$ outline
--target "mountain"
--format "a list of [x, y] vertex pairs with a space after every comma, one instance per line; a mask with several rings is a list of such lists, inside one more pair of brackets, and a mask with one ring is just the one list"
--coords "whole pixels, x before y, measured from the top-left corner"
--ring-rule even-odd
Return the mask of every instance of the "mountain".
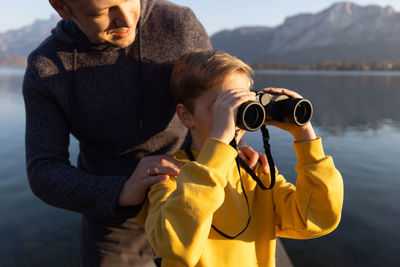
[[15, 30], [11, 30], [0, 34], [0, 64], [9, 64], [11, 58], [15, 58], [19, 59], [22, 57], [27, 57], [32, 50], [37, 47], [39, 43], [43, 41], [49, 35], [52, 28], [54, 28], [60, 17], [53, 15], [47, 20], [37, 20], [32, 24], [28, 26]]
[[[340, 2], [316, 14], [307, 13], [289, 17], [280, 25], [276, 27], [255, 26], [222, 31], [214, 34], [211, 38], [214, 48], [231, 53], [250, 63], [281, 62], [298, 65], [308, 65], [328, 61], [360, 61], [364, 62], [381, 61], [400, 61], [400, 14], [390, 7], [382, 7], [374, 5], [361, 6], [348, 2]], [[48, 20], [37, 20], [32, 25], [16, 30], [0, 33], [0, 65], [20, 64], [34, 48], [50, 34], [51, 29], [55, 27], [59, 17], [55, 15]]]
[[324, 61], [364, 61], [387, 60], [400, 60], [400, 14], [391, 7], [383, 8], [375, 5], [361, 6], [347, 2], [342, 2], [333, 5], [327, 9], [315, 14], [301, 14], [287, 18], [282, 25], [273, 28], [267, 27], [249, 27], [219, 32], [211, 37], [214, 48], [231, 53], [250, 63], [277, 62], [287, 62], [293, 64], [312, 64]]

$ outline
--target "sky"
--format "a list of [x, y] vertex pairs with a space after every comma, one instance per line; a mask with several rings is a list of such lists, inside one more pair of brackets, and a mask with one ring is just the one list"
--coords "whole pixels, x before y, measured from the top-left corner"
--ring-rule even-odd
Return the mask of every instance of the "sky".
[[[326, 0], [251, 0], [247, 1], [239, 0], [171, 0], [175, 3], [191, 7], [205, 27], [209, 35], [211, 35], [223, 29], [231, 29], [243, 26], [277, 26], [284, 22], [286, 17], [302, 13], [316, 13], [330, 6], [335, 3], [344, 1]], [[0, 33], [12, 29], [16, 29], [30, 24], [36, 19], [48, 19], [51, 14], [55, 14], [47, 0], [1, 0]], [[390, 5], [398, 11], [400, 11], [400, 0], [354, 0], [350, 1], [359, 5], [366, 5], [373, 4], [385, 7]]]

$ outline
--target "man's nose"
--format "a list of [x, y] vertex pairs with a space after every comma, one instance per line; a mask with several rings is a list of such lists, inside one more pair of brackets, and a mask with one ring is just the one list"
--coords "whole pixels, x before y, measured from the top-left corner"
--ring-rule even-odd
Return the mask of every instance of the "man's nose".
[[126, 3], [123, 3], [116, 7], [114, 11], [115, 12], [114, 17], [114, 23], [116, 27], [131, 27], [134, 23], [134, 16], [132, 12], [131, 13], [128, 4], [127, 6], [127, 1]]

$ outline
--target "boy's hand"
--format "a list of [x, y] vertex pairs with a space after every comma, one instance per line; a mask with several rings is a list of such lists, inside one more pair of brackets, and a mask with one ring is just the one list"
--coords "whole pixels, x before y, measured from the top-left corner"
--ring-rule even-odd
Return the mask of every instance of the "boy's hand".
[[255, 101], [255, 93], [250, 91], [247, 89], [242, 89], [232, 89], [222, 90], [218, 95], [214, 104], [212, 108], [212, 121], [209, 138], [215, 138], [229, 144], [235, 135], [237, 110], [240, 105], [245, 102], [250, 101]]
[[[286, 131], [290, 132], [294, 138], [297, 142], [316, 140], [316, 135], [312, 126], [310, 122], [303, 126], [298, 126], [294, 124], [274, 121], [267, 121], [266, 124], [274, 126]], [[299, 94], [293, 91], [287, 89], [281, 88], [266, 88], [261, 91], [272, 94], [283, 94], [288, 96], [292, 98], [301, 98], [303, 97]]]
[[176, 161], [172, 155], [157, 155], [155, 156], [148, 156], [141, 159], [135, 170], [128, 180], [125, 183], [120, 194], [118, 204], [121, 206], [134, 206], [142, 203], [145, 198], [148, 188], [157, 183], [167, 180], [171, 176], [177, 176], [183, 163]]
[[[248, 146], [239, 146], [238, 149], [238, 154], [242, 160], [246, 162], [249, 167], [250, 167], [253, 171], [259, 162], [262, 166], [262, 170], [264, 174], [269, 174], [270, 172], [269, 164], [266, 155], [261, 153], [256, 152], [252, 147]], [[278, 169], [275, 165], [275, 172], [278, 173]]]

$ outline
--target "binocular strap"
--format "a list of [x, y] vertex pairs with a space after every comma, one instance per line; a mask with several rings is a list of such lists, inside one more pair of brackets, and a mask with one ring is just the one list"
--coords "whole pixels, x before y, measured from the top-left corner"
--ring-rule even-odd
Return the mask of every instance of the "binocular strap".
[[257, 183], [260, 187], [260, 188], [264, 190], [268, 190], [272, 189], [275, 183], [275, 179], [276, 175], [275, 170], [275, 166], [271, 152], [269, 141], [269, 134], [268, 130], [265, 125], [262, 125], [261, 129], [263, 140], [263, 144], [265, 152], [269, 166], [271, 181], [270, 186], [266, 187], [259, 178], [250, 168], [240, 157], [239, 159], [239, 163], [240, 161], [241, 165], [250, 175]]
[[[219, 229], [214, 225], [213, 224], [211, 225], [214, 230], [219, 234], [224, 237], [228, 239], [234, 239], [239, 236], [248, 228], [251, 218], [250, 207], [247, 195], [244, 187], [239, 165], [238, 156], [236, 159], [237, 167], [239, 174], [241, 186], [243, 193], [244, 197], [246, 201], [248, 212], [248, 219], [246, 224], [244, 228], [237, 234], [233, 236], [226, 234]], [[195, 161], [195, 159], [190, 149], [190, 143], [185, 149], [185, 151], [188, 157], [191, 161]], [[232, 146], [236, 149], [236, 143], [235, 138], [231, 143]], [[233, 146], [232, 142], [235, 142]]]
[[[239, 236], [248, 228], [251, 218], [250, 208], [248, 198], [244, 187], [240, 169], [240, 165], [244, 168], [246, 172], [250, 174], [251, 178], [255, 180], [262, 190], [268, 190], [272, 189], [275, 183], [275, 165], [271, 154], [269, 140], [269, 133], [264, 124], [261, 128], [263, 139], [264, 147], [267, 158], [269, 165], [271, 180], [270, 186], [266, 187], [259, 178], [243, 160], [238, 156], [237, 156], [235, 160], [237, 165], [237, 167], [239, 174], [241, 186], [248, 210], [248, 219], [245, 227], [237, 234], [233, 236], [227, 235], [212, 224], [212, 228], [218, 233], [222, 236], [228, 239], [234, 239]], [[186, 154], [191, 161], [195, 161], [193, 154], [190, 149], [191, 144], [189, 144], [185, 149]], [[237, 150], [237, 144], [235, 138], [231, 141], [230, 145]]]

